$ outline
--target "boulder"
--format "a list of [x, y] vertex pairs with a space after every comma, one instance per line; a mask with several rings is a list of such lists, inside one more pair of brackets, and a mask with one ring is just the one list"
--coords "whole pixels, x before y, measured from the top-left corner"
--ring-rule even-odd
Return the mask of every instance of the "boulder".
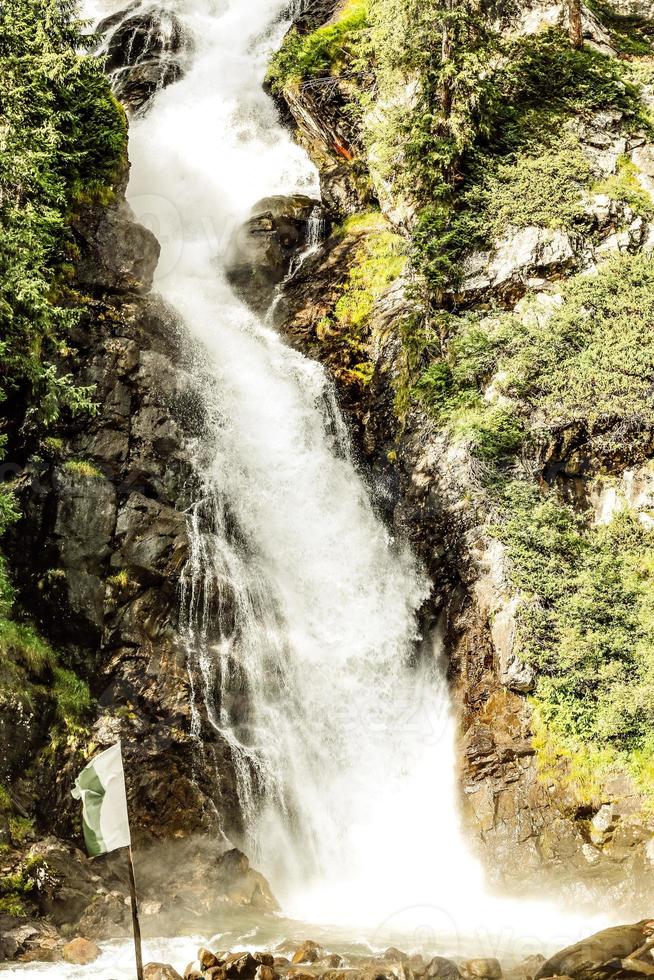
[[312, 237], [319, 238], [321, 225], [324, 220], [320, 202], [304, 195], [278, 196], [263, 199], [254, 206], [250, 217], [238, 231], [231, 244], [228, 256], [226, 271], [230, 282], [240, 297], [259, 315], [263, 315], [269, 307], [274, 297], [275, 288], [289, 273], [293, 258], [312, 241]]
[[455, 962], [444, 957], [436, 956], [430, 960], [425, 969], [424, 976], [427, 980], [459, 980], [460, 974], [459, 968]]
[[254, 957], [260, 964], [273, 967], [275, 964], [275, 958], [273, 954], [268, 952], [254, 952]]
[[383, 954], [383, 959], [388, 961], [401, 962], [408, 961], [409, 957], [407, 954], [394, 947], [388, 947]]
[[78, 965], [87, 965], [96, 961], [101, 955], [101, 949], [93, 942], [82, 937], [77, 937], [63, 947], [62, 953], [65, 961], [71, 964]]
[[345, 962], [343, 957], [336, 953], [332, 953], [324, 957], [320, 960], [320, 964], [330, 969], [336, 969], [343, 966]]
[[238, 952], [232, 954], [225, 959], [223, 965], [226, 977], [230, 980], [253, 980], [260, 965], [251, 953], [247, 952]]
[[171, 11], [156, 5], [150, 5], [144, 10], [138, 10], [138, 4], [132, 4], [125, 9], [104, 19], [97, 27], [97, 33], [104, 37], [101, 51], [105, 56], [105, 67], [110, 77], [114, 91], [129, 111], [136, 113], [145, 111], [158, 91], [182, 77], [186, 57], [193, 46], [181, 20]]
[[279, 975], [275, 971], [273, 966], [261, 964], [257, 969], [255, 975], [255, 980], [275, 980]]
[[499, 980], [502, 976], [502, 969], [498, 960], [494, 958], [478, 958], [465, 961], [461, 964], [460, 971], [462, 976], [468, 980]]
[[319, 959], [321, 952], [321, 948], [316, 942], [307, 939], [296, 951], [292, 958], [292, 963], [296, 965], [314, 963]]
[[208, 949], [203, 947], [198, 952], [198, 959], [203, 970], [206, 970], [210, 968], [220, 966], [220, 963], [218, 958], [213, 952]]
[[606, 969], [601, 969], [613, 960], [617, 961], [630, 956], [647, 941], [654, 930], [654, 920], [643, 920], [635, 924], [611, 927], [594, 934], [583, 940], [565, 948], [547, 960], [536, 974], [535, 980], [541, 980], [563, 975], [571, 977], [575, 980], [594, 980], [598, 977], [607, 975]]
[[182, 980], [182, 978], [171, 965], [151, 962], [144, 966], [144, 980]]
[[188, 964], [184, 972], [184, 976], [183, 980], [203, 980], [203, 975], [200, 962], [196, 960]]
[[154, 234], [143, 226], [135, 222], [131, 209], [123, 199], [111, 207], [91, 206], [73, 217], [72, 223], [80, 253], [76, 266], [76, 281], [91, 292], [101, 290], [120, 294], [132, 291], [139, 293], [148, 292], [151, 288], [160, 253], [160, 246]]

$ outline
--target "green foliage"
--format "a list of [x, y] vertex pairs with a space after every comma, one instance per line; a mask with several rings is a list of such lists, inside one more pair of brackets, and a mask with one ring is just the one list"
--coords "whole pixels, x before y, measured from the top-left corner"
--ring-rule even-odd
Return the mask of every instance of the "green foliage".
[[61, 658], [39, 634], [32, 624], [16, 619], [15, 595], [7, 573], [6, 560], [0, 555], [0, 696], [20, 699], [32, 709], [45, 698], [51, 703], [57, 720], [66, 731], [74, 731], [81, 725], [91, 706], [91, 696], [88, 686], [72, 671], [61, 666]]
[[[654, 408], [651, 397], [651, 379], [654, 374], [654, 350], [643, 342], [644, 333], [654, 321], [654, 268], [648, 255], [614, 257], [593, 276], [577, 275], [563, 287], [563, 302], [558, 306], [537, 297], [527, 301], [516, 313], [481, 316], [472, 314], [449, 318], [450, 337], [445, 357], [426, 369], [414, 388], [414, 395], [457, 435], [472, 436], [472, 449], [476, 451], [479, 429], [499, 430], [497, 447], [507, 452], [518, 448], [520, 430], [533, 441], [547, 441], [553, 433], [574, 424], [589, 435], [601, 428], [605, 448], [623, 448], [633, 431], [654, 431]], [[490, 458], [482, 447], [481, 458]]]
[[595, 194], [603, 194], [608, 196], [613, 200], [620, 201], [628, 205], [636, 214], [646, 218], [654, 217], [654, 207], [651, 196], [642, 188], [637, 176], [638, 170], [628, 157], [624, 157], [619, 161], [617, 173], [608, 177], [594, 185], [592, 189]]
[[375, 302], [383, 293], [402, 273], [407, 261], [407, 249], [405, 239], [389, 230], [386, 222], [377, 211], [369, 215], [348, 219], [343, 227], [348, 231], [368, 231], [358, 249], [342, 295], [335, 308], [335, 318], [340, 324], [357, 332], [364, 326], [372, 312]]
[[635, 16], [621, 15], [615, 12], [610, 4], [601, 0], [589, 0], [588, 5], [591, 11], [595, 13], [609, 32], [613, 46], [620, 55], [634, 56], [651, 55], [653, 51], [652, 44], [654, 37], [654, 26], [651, 21]]
[[87, 409], [90, 393], [75, 387], [71, 371], [61, 371], [59, 364], [72, 356], [64, 339], [79, 312], [63, 303], [66, 293], [61, 277], [73, 251], [67, 229], [68, 211], [81, 194], [91, 199], [106, 194], [125, 160], [126, 128], [124, 113], [112, 96], [97, 60], [78, 54], [85, 42], [75, 15], [76, 5], [68, 0], [13, 0], [10, 14], [0, 20], [0, 351], [3, 360], [0, 399], [20, 393], [40, 408], [35, 414], [43, 425], [54, 420], [63, 406], [75, 412]]
[[[516, 653], [538, 670], [535, 698], [540, 720], [540, 747], [547, 766], [548, 754], [558, 758], [567, 753], [579, 763], [585, 752], [602, 753], [607, 766], [617, 757], [643, 782], [642, 754], [654, 738], [654, 552], [654, 531], [644, 526], [632, 512], [622, 510], [608, 525], [590, 526], [552, 494], [544, 495], [535, 486], [512, 481], [500, 488], [499, 519], [493, 532], [507, 547], [510, 578], [523, 597], [518, 613]], [[647, 789], [654, 793], [654, 780]]]
[[296, 86], [314, 78], [340, 74], [347, 69], [351, 69], [359, 54], [359, 48], [367, 28], [367, 0], [349, 0], [335, 19], [311, 33], [303, 36], [293, 28], [286, 37], [282, 46], [272, 59], [266, 78], [274, 91], [280, 91], [287, 87]]
[[584, 220], [584, 191], [592, 185], [593, 173], [588, 157], [581, 151], [578, 140], [574, 135], [564, 133], [563, 138], [552, 145], [529, 146], [506, 157], [485, 156], [482, 167], [477, 161], [475, 179], [470, 189], [462, 195], [461, 208], [468, 214], [466, 246], [490, 243], [504, 235], [509, 227], [522, 228], [532, 225], [547, 227], [573, 227]]

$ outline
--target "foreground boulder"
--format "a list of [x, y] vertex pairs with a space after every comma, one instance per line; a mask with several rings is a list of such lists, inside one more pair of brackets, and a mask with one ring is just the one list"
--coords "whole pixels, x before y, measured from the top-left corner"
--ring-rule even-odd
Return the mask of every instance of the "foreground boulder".
[[66, 962], [76, 965], [87, 965], [94, 962], [101, 956], [101, 949], [94, 943], [82, 937], [78, 937], [63, 947], [63, 957]]
[[550, 977], [563, 976], [571, 977], [575, 980], [589, 980], [624, 973], [621, 961], [629, 957], [647, 942], [654, 932], [654, 920], [643, 920], [635, 924], [608, 928], [562, 950], [546, 961], [536, 975], [535, 980], [545, 980]]
[[144, 980], [182, 980], [182, 978], [173, 967], [167, 964], [155, 963], [147, 963], [144, 968]]

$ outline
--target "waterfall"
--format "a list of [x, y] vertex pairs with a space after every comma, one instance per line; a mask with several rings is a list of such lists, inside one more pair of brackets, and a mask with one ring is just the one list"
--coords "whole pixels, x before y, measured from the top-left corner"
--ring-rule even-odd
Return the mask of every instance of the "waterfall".
[[[130, 201], [139, 219], [154, 231], [163, 248], [155, 287], [175, 306], [206, 353], [203, 373], [210, 432], [197, 453], [205, 461], [203, 493], [188, 516], [193, 551], [182, 584], [197, 729], [201, 707], [232, 750], [250, 858], [268, 877], [286, 912], [312, 921], [378, 924], [422, 921], [428, 908], [451, 932], [509, 918], [534, 932], [573, 926], [544, 907], [494, 904], [485, 896], [480, 869], [465, 847], [459, 826], [455, 772], [455, 735], [442, 668], [439, 636], [419, 638], [415, 617], [430, 588], [403, 541], [394, 540], [374, 513], [365, 484], [357, 471], [332, 387], [322, 368], [286, 346], [272, 329], [252, 315], [234, 295], [222, 271], [229, 241], [256, 201], [277, 194], [319, 194], [316, 170], [283, 129], [262, 85], [268, 59], [288, 26], [288, 0], [177, 0], [169, 5], [194, 40], [192, 63], [184, 79], [159, 93], [147, 115], [132, 120]], [[88, 11], [105, 14], [119, 5], [94, 1]], [[316, 213], [311, 248], [325, 232]]]

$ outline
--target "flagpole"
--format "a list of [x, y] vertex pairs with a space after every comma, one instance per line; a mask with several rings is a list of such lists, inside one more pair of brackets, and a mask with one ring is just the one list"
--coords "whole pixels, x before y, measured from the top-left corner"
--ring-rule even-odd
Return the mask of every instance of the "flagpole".
[[135, 877], [131, 845], [127, 848], [131, 899], [132, 921], [135, 950], [137, 974], [137, 980], [144, 980], [142, 950], [142, 945], [140, 925], [139, 919]]

